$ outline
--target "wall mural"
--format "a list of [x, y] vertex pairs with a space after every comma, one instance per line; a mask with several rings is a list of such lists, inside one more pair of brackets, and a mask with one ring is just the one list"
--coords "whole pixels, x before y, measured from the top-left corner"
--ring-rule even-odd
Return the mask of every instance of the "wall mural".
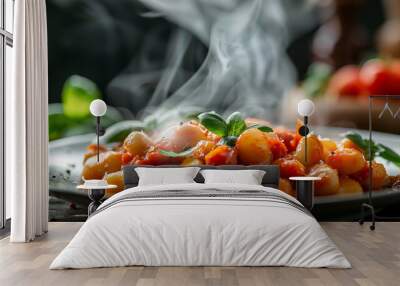
[[[400, 216], [396, 207], [400, 202], [400, 196], [396, 190], [400, 184], [399, 127], [394, 123], [400, 109], [400, 101], [385, 97], [376, 99], [372, 107], [374, 142], [371, 154], [368, 146], [368, 99], [371, 94], [400, 95], [400, 61], [395, 59], [400, 48], [389, 48], [383, 37], [376, 47], [374, 39], [366, 39], [365, 34], [384, 34], [384, 7], [382, 3], [364, 3], [360, 1], [328, 1], [329, 5], [319, 5], [318, 1], [206, 0], [175, 1], [149, 0], [145, 1], [123, 0], [79, 0], [71, 1], [47, 0], [49, 43], [49, 110], [50, 220], [85, 220], [89, 201], [86, 192], [75, 188], [83, 179], [105, 179], [119, 188], [108, 192], [108, 197], [123, 189], [121, 166], [129, 164], [162, 165], [167, 164], [193, 165], [278, 164], [281, 172], [280, 189], [295, 196], [294, 186], [288, 177], [309, 175], [323, 178], [316, 185], [315, 216], [325, 220], [353, 220], [359, 217], [361, 203], [366, 202], [370, 183], [367, 160], [374, 155], [372, 184], [378, 212], [387, 216]], [[89, 105], [95, 98], [107, 102], [107, 113], [100, 119], [106, 133], [100, 137], [101, 153], [97, 163], [96, 121], [89, 111]], [[313, 99], [316, 109], [310, 120], [308, 145], [299, 133], [302, 118], [297, 111], [297, 103], [304, 98]], [[350, 35], [337, 29], [335, 22], [344, 25], [354, 32]], [[360, 17], [348, 17], [349, 13]]]

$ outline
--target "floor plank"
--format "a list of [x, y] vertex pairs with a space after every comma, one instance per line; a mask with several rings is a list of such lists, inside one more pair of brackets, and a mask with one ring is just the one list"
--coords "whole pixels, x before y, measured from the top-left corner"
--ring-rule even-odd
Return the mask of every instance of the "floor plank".
[[64, 285], [68, 286], [75, 285], [125, 285], [148, 286], [182, 286], [186, 285], [201, 286], [215, 286], [220, 285], [241, 286], [292, 285], [317, 286], [321, 285], [378, 286], [383, 286], [399, 285], [398, 278], [400, 271], [400, 223], [392, 222], [378, 223], [376, 231], [372, 232], [368, 229], [368, 225], [360, 226], [355, 223], [338, 222], [320, 223], [332, 239], [345, 254], [352, 264], [353, 268], [348, 270], [336, 269], [315, 269], [271, 267], [135, 267], [74, 270], [65, 270], [49, 271], [48, 267], [57, 254], [62, 250], [78, 230], [82, 224], [77, 222], [69, 223], [56, 222], [50, 224], [49, 233], [29, 244], [10, 244], [8, 238], [0, 240], [0, 285], [5, 286], [27, 285], [31, 286], [40, 285]]

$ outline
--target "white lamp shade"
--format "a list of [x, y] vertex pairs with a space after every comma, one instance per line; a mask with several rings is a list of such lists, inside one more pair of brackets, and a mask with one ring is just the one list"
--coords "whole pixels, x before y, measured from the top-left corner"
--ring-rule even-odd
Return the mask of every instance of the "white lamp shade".
[[103, 116], [106, 112], [107, 111], [107, 107], [106, 103], [102, 100], [98, 99], [94, 100], [93, 100], [90, 105], [90, 111], [93, 116], [99, 117]]
[[301, 100], [298, 104], [298, 111], [299, 115], [304, 116], [311, 116], [314, 112], [315, 107], [313, 102], [312, 101], [308, 99], [303, 99], [305, 100]]

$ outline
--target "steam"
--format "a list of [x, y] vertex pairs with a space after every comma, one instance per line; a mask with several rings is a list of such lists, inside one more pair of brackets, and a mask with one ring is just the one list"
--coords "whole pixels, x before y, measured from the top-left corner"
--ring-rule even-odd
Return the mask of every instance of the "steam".
[[[295, 79], [294, 70], [286, 55], [286, 48], [290, 35], [299, 30], [299, 26], [290, 21], [295, 16], [289, 13], [301, 14], [300, 11], [307, 10], [306, 1], [291, 0], [141, 0], [143, 4], [155, 11], [152, 15], [161, 15], [184, 29], [178, 29], [171, 38], [168, 46], [166, 67], [160, 76], [155, 91], [144, 109], [138, 115], [143, 119], [167, 122], [188, 114], [208, 110], [214, 110], [225, 115], [237, 110], [241, 111], [244, 115], [276, 121], [279, 117], [280, 105], [285, 95], [294, 85]], [[190, 52], [192, 37], [198, 37], [208, 48], [208, 53], [200, 68], [178, 89], [171, 95], [171, 88], [177, 78], [185, 77], [182, 65], [185, 54]]]

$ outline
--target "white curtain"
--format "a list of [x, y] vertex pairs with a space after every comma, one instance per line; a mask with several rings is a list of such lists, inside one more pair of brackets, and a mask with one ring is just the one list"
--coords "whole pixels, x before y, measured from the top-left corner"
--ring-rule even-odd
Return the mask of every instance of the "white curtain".
[[10, 188], [12, 205], [11, 216], [11, 234], [10, 241], [15, 242], [26, 242], [30, 241], [46, 232], [48, 228], [48, 123], [47, 115], [48, 101], [47, 37], [47, 29], [45, 0], [15, 0], [14, 47], [15, 66], [14, 75], [14, 94], [6, 99], [6, 167], [6, 187]]

